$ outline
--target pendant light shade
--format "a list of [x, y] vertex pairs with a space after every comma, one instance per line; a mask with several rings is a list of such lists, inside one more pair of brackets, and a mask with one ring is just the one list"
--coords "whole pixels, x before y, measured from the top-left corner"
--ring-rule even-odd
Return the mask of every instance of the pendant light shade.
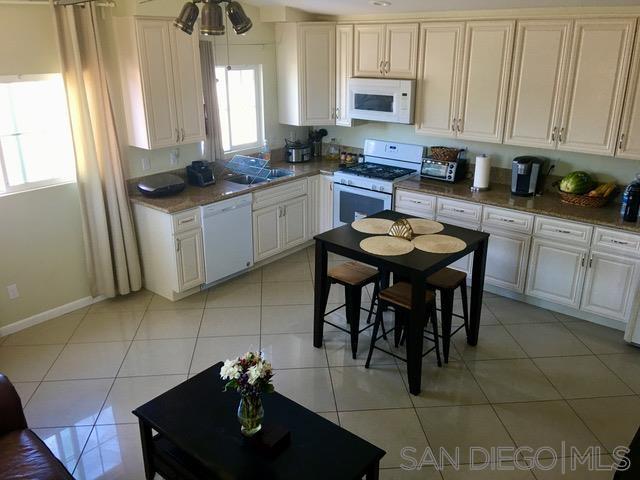
[[181, 11], [178, 17], [174, 21], [174, 26], [186, 33], [190, 35], [192, 34], [194, 26], [199, 14], [198, 8], [195, 3], [191, 2], [186, 2], [183, 6]]
[[200, 33], [204, 35], [225, 35], [225, 30], [223, 12], [222, 8], [218, 3], [214, 3], [209, 0], [205, 0], [201, 12], [201, 18]]
[[250, 18], [245, 14], [243, 7], [236, 1], [234, 0], [227, 3], [226, 11], [230, 21], [232, 22], [234, 31], [238, 34], [243, 34], [249, 31], [252, 27], [252, 22]]

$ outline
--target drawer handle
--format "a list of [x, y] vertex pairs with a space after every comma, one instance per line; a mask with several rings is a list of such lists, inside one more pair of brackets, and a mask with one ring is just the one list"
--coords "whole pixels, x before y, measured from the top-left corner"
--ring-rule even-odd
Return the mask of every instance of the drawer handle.
[[615, 244], [622, 245], [629, 245], [629, 242], [616, 240], [617, 239], [611, 239], [610, 241]]
[[466, 211], [464, 209], [452, 208], [453, 211], [457, 213], [466, 213]]
[[410, 201], [416, 204], [420, 204], [420, 206], [423, 202], [416, 200], [412, 200]]
[[557, 229], [555, 229], [555, 232], [563, 234], [571, 234], [572, 232], [567, 230]]
[[195, 221], [195, 218], [193, 217], [189, 217], [191, 218], [183, 219], [179, 220], [179, 225], [183, 225]]
[[501, 217], [497, 217], [499, 221], [510, 223], [515, 223], [515, 220]]

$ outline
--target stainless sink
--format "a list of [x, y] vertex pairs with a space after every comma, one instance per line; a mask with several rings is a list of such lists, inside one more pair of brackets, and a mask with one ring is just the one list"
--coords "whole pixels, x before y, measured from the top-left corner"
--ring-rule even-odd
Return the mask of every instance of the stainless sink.
[[237, 175], [226, 178], [227, 181], [238, 184], [245, 185], [259, 184], [260, 183], [267, 182], [268, 180], [267, 178], [254, 176], [250, 175]]
[[268, 170], [267, 174], [268, 178], [278, 178], [292, 176], [293, 172], [287, 169], [279, 168], [274, 168], [269, 170]]

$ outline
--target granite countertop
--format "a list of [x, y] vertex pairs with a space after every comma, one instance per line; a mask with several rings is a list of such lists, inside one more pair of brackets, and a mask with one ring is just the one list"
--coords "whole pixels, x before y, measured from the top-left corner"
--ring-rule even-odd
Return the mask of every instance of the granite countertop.
[[[275, 158], [269, 163], [270, 168], [283, 168], [292, 171], [294, 175], [280, 178], [254, 185], [241, 185], [224, 180], [225, 176], [229, 176], [223, 167], [214, 167], [214, 173], [217, 183], [206, 187], [200, 187], [188, 185], [181, 193], [169, 197], [153, 198], [145, 197], [137, 190], [136, 185], [140, 178], [128, 181], [130, 202], [171, 214], [234, 197], [302, 178], [322, 173], [331, 174], [339, 169], [339, 162], [333, 161], [320, 157], [304, 163], [291, 164]], [[184, 176], [184, 171], [171, 173], [177, 173]]]
[[620, 197], [611, 200], [608, 204], [600, 208], [581, 207], [562, 203], [559, 195], [553, 191], [545, 191], [544, 195], [533, 197], [519, 197], [511, 195], [510, 185], [500, 184], [491, 184], [491, 189], [483, 192], [471, 192], [470, 187], [472, 182], [468, 179], [454, 184], [421, 178], [417, 176], [397, 183], [394, 187], [489, 205], [517, 210], [532, 214], [538, 214], [619, 229], [635, 233], [640, 233], [640, 223], [623, 222], [620, 217]]

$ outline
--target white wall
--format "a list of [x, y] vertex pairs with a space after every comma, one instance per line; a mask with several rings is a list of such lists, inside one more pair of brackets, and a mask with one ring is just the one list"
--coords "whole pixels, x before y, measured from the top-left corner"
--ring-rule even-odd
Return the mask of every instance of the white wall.
[[430, 146], [442, 145], [462, 148], [466, 147], [469, 151], [468, 158], [474, 161], [476, 155], [484, 153], [491, 156], [493, 166], [510, 169], [514, 157], [524, 155], [533, 155], [547, 157], [556, 164], [553, 175], [564, 175], [575, 170], [584, 170], [594, 174], [597, 179], [603, 181], [616, 181], [621, 184], [627, 184], [634, 179], [635, 173], [640, 172], [640, 161], [593, 155], [495, 144], [446, 139], [421, 135], [416, 135], [414, 126], [369, 122], [350, 127], [326, 127], [329, 133], [325, 141], [334, 136], [340, 144], [353, 147], [362, 148], [365, 139], [370, 138]]
[[[79, 197], [76, 185], [74, 183], [8, 195], [0, 196], [0, 299], [0, 327], [88, 296], [89, 292], [84, 259]], [[49, 6], [22, 6], [0, 5], [0, 75], [51, 73], [60, 71], [58, 55]], [[5, 286], [17, 283], [20, 294], [19, 299], [9, 300]]]

